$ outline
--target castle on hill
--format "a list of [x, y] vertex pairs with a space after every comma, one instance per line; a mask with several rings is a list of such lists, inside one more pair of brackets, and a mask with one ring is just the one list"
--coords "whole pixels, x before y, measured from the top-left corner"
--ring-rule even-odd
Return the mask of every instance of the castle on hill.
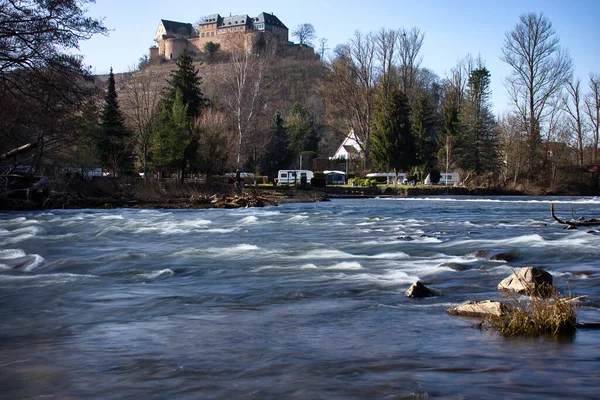
[[157, 29], [155, 37], [156, 45], [150, 48], [149, 55], [150, 61], [167, 60], [176, 60], [184, 49], [196, 54], [202, 52], [206, 43], [211, 42], [220, 44], [222, 50], [227, 51], [232, 45], [232, 41], [247, 40], [257, 34], [262, 34], [278, 41], [287, 43], [289, 35], [288, 28], [273, 14], [263, 12], [254, 18], [247, 15], [241, 15], [222, 17], [218, 14], [208, 15], [198, 26], [197, 30], [192, 24], [166, 20], [161, 20]]

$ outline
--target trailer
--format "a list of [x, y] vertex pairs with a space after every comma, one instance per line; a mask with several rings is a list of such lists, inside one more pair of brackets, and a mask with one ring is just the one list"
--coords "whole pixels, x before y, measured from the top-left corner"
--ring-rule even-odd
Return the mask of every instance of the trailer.
[[278, 185], [295, 185], [303, 183], [310, 184], [311, 180], [313, 177], [313, 172], [309, 170], [279, 170], [277, 176], [276, 180]]

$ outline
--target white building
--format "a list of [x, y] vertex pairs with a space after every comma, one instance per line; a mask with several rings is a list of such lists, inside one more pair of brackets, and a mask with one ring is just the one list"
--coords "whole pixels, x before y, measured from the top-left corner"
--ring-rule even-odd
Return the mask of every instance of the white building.
[[362, 150], [361, 148], [360, 141], [357, 137], [353, 130], [351, 130], [340, 146], [338, 148], [334, 155], [331, 159], [353, 159], [360, 158], [362, 154]]

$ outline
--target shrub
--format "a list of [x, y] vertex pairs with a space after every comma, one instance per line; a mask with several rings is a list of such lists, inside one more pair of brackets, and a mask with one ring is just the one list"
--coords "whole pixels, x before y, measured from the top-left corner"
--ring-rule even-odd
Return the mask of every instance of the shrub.
[[530, 336], [553, 335], [564, 333], [573, 333], [576, 329], [577, 311], [578, 303], [575, 299], [568, 297], [559, 297], [558, 293], [554, 293], [549, 297], [545, 298], [539, 297], [530, 297], [524, 305], [516, 298], [508, 304], [507, 311], [500, 316], [488, 316], [484, 322], [489, 328], [496, 330], [505, 336]]

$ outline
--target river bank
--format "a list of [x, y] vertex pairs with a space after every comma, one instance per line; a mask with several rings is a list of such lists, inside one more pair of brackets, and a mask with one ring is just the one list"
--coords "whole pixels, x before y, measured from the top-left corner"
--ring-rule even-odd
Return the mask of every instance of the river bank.
[[[41, 178], [29, 177], [22, 180], [14, 187], [8, 187], [0, 196], [0, 210], [30, 210], [96, 208], [100, 209], [115, 208], [184, 209], [259, 207], [294, 202], [309, 202], [333, 199], [360, 198], [433, 196], [447, 195], [452, 196], [514, 196], [539, 195], [540, 189], [525, 191], [494, 187], [481, 187], [473, 188], [458, 186], [392, 186], [360, 187], [338, 186], [319, 187], [275, 186], [258, 185], [241, 187], [231, 183], [215, 183], [209, 186], [190, 182], [186, 183], [170, 180], [154, 180], [146, 182], [139, 179], [127, 178], [117, 179], [111, 178], [46, 180], [41, 184]], [[575, 193], [551, 193], [545, 192], [544, 195], [578, 195]]]

